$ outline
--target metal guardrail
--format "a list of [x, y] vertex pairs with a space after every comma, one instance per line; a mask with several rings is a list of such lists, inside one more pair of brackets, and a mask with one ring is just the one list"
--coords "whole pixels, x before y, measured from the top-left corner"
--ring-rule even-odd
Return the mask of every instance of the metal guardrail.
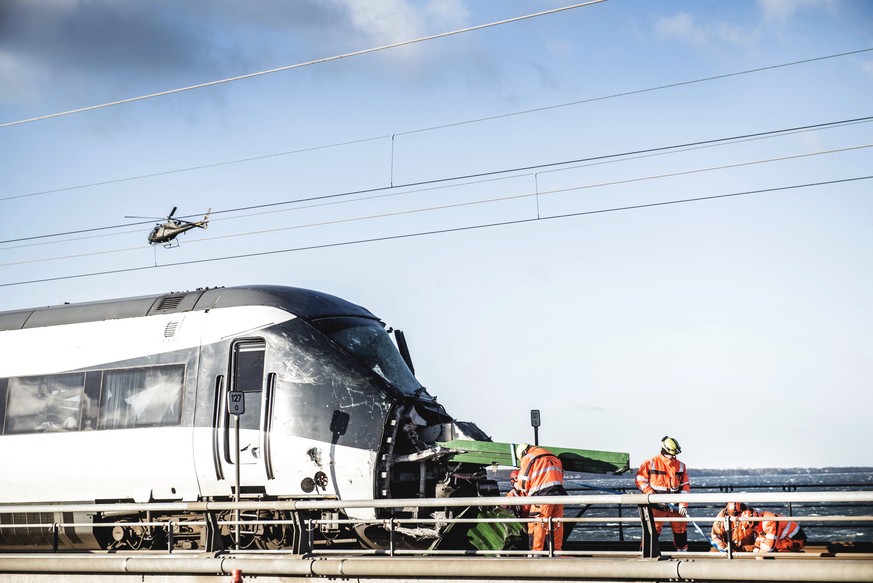
[[[490, 497], [423, 499], [341, 500], [293, 500], [287, 501], [193, 502], [99, 504], [0, 504], [0, 514], [47, 513], [125, 513], [190, 512], [196, 515], [213, 511], [260, 510], [311, 511], [315, 510], [366, 509], [480, 507], [511, 506], [529, 504], [561, 504], [565, 506], [602, 505], [637, 506], [640, 510], [640, 517], [607, 516], [554, 519], [567, 523], [613, 523], [642, 525], [642, 549], [651, 548], [652, 531], [645, 528], [643, 510], [654, 504], [683, 502], [691, 505], [724, 504], [729, 501], [762, 504], [830, 503], [873, 507], [873, 491], [830, 491], [822, 492], [712, 493], [672, 495], [660, 494], [611, 494], [527, 497]], [[70, 522], [50, 522], [0, 524], [0, 529], [43, 528], [52, 530], [56, 551], [59, 530], [66, 527], [111, 528], [120, 525], [143, 527], [148, 526], [166, 529], [168, 536], [168, 553], [186, 552], [173, 549], [173, 536], [179, 527], [206, 526], [206, 520], [193, 519], [189, 521], [127, 521], [94, 523]], [[310, 533], [321, 526], [347, 524], [379, 524], [391, 533], [407, 524], [496, 523], [532, 522], [539, 519], [505, 518], [488, 518], [480, 519], [441, 517], [437, 518], [395, 518], [362, 520], [348, 519], [311, 519], [306, 522]], [[794, 516], [784, 518], [795, 522], [848, 523], [873, 523], [873, 513], [864, 515]], [[394, 547], [393, 540], [387, 549], [352, 551], [344, 548], [343, 554], [379, 554], [391, 556], [415, 554], [441, 555], [461, 552], [436, 550], [421, 551], [403, 550]], [[291, 524], [286, 520], [224, 520], [217, 522], [221, 526], [240, 526]], [[654, 522], [669, 522], [684, 521], [711, 524], [717, 516], [695, 516], [691, 518], [654, 518]], [[490, 551], [463, 551], [463, 554], [476, 554], [509, 556], [535, 554], [530, 551], [501, 550]], [[555, 551], [551, 548], [538, 554], [549, 556], [586, 554], [578, 551]], [[310, 554], [331, 554], [331, 550], [320, 549]], [[643, 550], [632, 555], [653, 556]], [[729, 557], [750, 553], [728, 553]]]

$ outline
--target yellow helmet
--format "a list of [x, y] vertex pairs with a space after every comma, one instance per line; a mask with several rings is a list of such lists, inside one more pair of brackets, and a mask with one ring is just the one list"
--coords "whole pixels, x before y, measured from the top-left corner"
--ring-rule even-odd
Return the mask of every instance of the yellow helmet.
[[678, 441], [674, 438], [667, 436], [663, 436], [661, 443], [661, 447], [663, 451], [670, 455], [677, 455], [681, 452], [681, 448]]
[[517, 460], [519, 461], [524, 457], [526, 450], [531, 446], [526, 443], [518, 443], [515, 448], [515, 452]]

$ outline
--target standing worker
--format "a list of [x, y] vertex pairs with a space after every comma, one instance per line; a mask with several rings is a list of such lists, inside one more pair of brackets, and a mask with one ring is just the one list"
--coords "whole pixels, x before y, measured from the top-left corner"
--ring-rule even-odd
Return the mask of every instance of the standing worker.
[[[636, 476], [637, 487], [645, 494], [682, 494], [690, 492], [690, 482], [685, 464], [679, 461], [676, 456], [682, 451], [677, 439], [665, 435], [661, 441], [661, 447], [660, 454], [644, 462], [640, 467]], [[676, 551], [683, 552], [688, 551], [687, 534], [687, 523], [683, 521], [669, 522], [673, 535]], [[654, 517], [667, 517], [674, 518], [687, 516], [687, 503], [681, 503], [677, 506], [659, 504], [652, 509]], [[655, 522], [656, 533], [660, 536], [663, 526], [663, 522]]]
[[[544, 448], [523, 443], [516, 446], [516, 456], [519, 461], [519, 472], [517, 480], [517, 487], [524, 496], [545, 496], [566, 495], [563, 485], [563, 468], [559, 458]], [[531, 505], [530, 516], [545, 519], [553, 518], [562, 519], [564, 504]], [[548, 536], [549, 523], [537, 522], [531, 523], [533, 528], [531, 550], [536, 551], [544, 550], [546, 537]], [[563, 542], [563, 523], [559, 521], [550, 523], [553, 530], [554, 550], [561, 551]]]

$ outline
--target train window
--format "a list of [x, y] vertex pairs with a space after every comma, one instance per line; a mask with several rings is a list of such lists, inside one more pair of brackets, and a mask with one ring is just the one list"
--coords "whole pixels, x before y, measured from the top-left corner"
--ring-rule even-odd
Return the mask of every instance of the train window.
[[109, 370], [103, 372], [102, 398], [100, 403], [98, 425], [99, 429], [114, 429], [178, 425], [181, 419], [181, 401], [183, 392], [185, 368], [183, 364], [152, 367]]
[[409, 369], [389, 335], [378, 321], [362, 318], [327, 318], [313, 322], [314, 326], [347, 351], [366, 367], [379, 375], [404, 393], [413, 394], [421, 389], [421, 385]]
[[78, 430], [80, 425], [81, 407], [85, 373], [62, 374], [8, 379], [6, 410], [5, 433], [10, 434]]
[[240, 342], [234, 345], [233, 356], [233, 376], [231, 390], [244, 392], [245, 406], [245, 412], [240, 417], [240, 429], [260, 429], [261, 407], [264, 377], [265, 344], [262, 340], [252, 342]]

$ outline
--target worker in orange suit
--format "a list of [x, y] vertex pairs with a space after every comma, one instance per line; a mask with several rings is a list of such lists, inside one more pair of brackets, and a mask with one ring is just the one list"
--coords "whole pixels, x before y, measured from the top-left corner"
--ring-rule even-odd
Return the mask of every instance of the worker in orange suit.
[[779, 514], [765, 511], [754, 514], [764, 519], [755, 523], [755, 530], [756, 536], [754, 552], [759, 553], [782, 552], [799, 552], [805, 547], [806, 535], [798, 523], [790, 520], [774, 520], [783, 516]]
[[[510, 488], [505, 496], [510, 498], [514, 497], [518, 497], [523, 495], [518, 486], [518, 470], [512, 470], [509, 476], [510, 482]], [[526, 518], [530, 517], [531, 505], [518, 505], [503, 506], [520, 518]], [[524, 548], [529, 549], [532, 541], [533, 527], [533, 523], [527, 523], [525, 527], [528, 533], [527, 540], [524, 541]]]
[[[516, 446], [516, 456], [519, 461], [519, 470], [517, 487], [524, 496], [545, 496], [566, 495], [563, 485], [563, 467], [558, 457], [542, 447], [522, 443]], [[529, 515], [543, 520], [532, 522], [532, 537], [531, 550], [538, 551], [544, 550], [549, 528], [549, 519], [563, 519], [564, 504], [532, 504]], [[562, 549], [563, 537], [563, 523], [559, 520], [550, 522], [553, 532], [554, 550], [558, 551]]]
[[[685, 464], [678, 460], [677, 455], [682, 451], [677, 439], [665, 435], [661, 442], [660, 454], [645, 461], [640, 467], [636, 476], [637, 487], [645, 494], [684, 494], [690, 492], [690, 481]], [[687, 535], [687, 523], [683, 521], [669, 522], [673, 535], [676, 551], [683, 552], [688, 550]], [[678, 505], [658, 504], [653, 510], [654, 517], [666, 517], [675, 518], [687, 516], [687, 503], [682, 503]], [[660, 536], [663, 526], [663, 522], [655, 522], [656, 533]]]
[[755, 510], [740, 502], [730, 502], [717, 514], [717, 520], [713, 522], [711, 533], [711, 541], [719, 551], [727, 551], [729, 543], [732, 551], [752, 552], [755, 546], [756, 532], [756, 523], [751, 521], [732, 520], [730, 526], [730, 541], [728, 541], [727, 530], [727, 521], [729, 517], [738, 518], [743, 518], [757, 515]]
[[[518, 497], [523, 495], [518, 484], [518, 480], [519, 470], [512, 470], [509, 477], [510, 483], [510, 490], [506, 493], [505, 497]], [[530, 505], [514, 505], [505, 507], [514, 513], [517, 517], [526, 518], [530, 516]]]

